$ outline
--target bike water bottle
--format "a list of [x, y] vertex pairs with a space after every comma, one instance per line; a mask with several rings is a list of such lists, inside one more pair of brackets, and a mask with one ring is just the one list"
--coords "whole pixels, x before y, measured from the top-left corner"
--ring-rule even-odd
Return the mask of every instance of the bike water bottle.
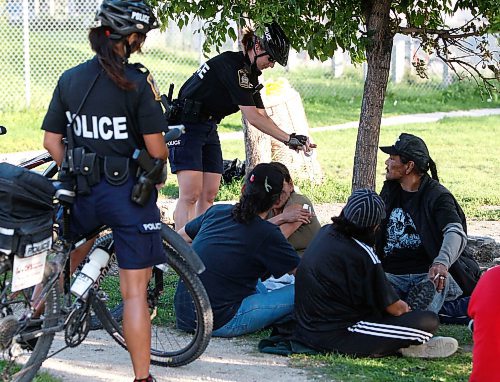
[[78, 297], [86, 299], [88, 292], [101, 273], [101, 269], [107, 265], [110, 255], [106, 249], [101, 247], [96, 247], [90, 255], [88, 263], [85, 264], [83, 268], [77, 276], [71, 287], [71, 292]]

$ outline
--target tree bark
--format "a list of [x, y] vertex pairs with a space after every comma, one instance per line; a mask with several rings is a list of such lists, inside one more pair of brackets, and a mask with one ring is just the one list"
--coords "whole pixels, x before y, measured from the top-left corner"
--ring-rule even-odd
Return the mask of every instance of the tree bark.
[[246, 173], [250, 172], [257, 164], [270, 162], [272, 158], [271, 151], [271, 137], [263, 133], [252, 125], [242, 116], [242, 120], [245, 144], [246, 164]]
[[390, 28], [390, 0], [376, 0], [370, 3], [370, 8], [366, 10], [367, 18], [366, 24], [368, 33], [373, 33], [370, 44], [366, 49], [368, 69], [364, 88], [354, 161], [352, 185], [352, 189], [366, 188], [375, 189], [376, 168], [381, 119], [388, 79], [390, 71], [391, 56], [394, 34]]

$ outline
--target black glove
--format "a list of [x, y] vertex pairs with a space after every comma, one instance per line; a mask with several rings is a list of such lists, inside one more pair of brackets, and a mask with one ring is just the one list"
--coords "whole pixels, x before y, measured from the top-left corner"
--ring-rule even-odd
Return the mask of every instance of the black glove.
[[300, 149], [304, 146], [305, 146], [308, 141], [308, 137], [304, 135], [298, 135], [294, 133], [291, 133], [288, 141], [283, 143], [291, 149], [295, 150]]

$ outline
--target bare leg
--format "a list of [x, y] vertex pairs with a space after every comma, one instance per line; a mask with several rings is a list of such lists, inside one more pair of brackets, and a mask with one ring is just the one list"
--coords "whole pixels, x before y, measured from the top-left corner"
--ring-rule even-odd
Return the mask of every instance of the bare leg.
[[148, 282], [151, 277], [151, 267], [144, 269], [120, 269], [120, 287], [124, 304], [123, 327], [124, 335], [128, 350], [130, 354], [135, 375], [138, 380], [149, 377], [150, 357], [151, 331], [151, 324], [147, 300], [147, 286]]
[[89, 253], [97, 237], [94, 237], [70, 253], [70, 273], [73, 274], [76, 269]]
[[195, 207], [202, 191], [203, 183], [203, 173], [199, 171], [184, 170], [177, 173], [177, 176], [179, 188], [179, 197], [174, 214], [175, 229], [177, 230], [185, 226], [184, 225], [195, 217]]
[[222, 176], [221, 174], [211, 173], [203, 173], [203, 181], [201, 194], [197, 201], [195, 210], [196, 216], [203, 214], [207, 209], [213, 205], [214, 201], [219, 189]]
[[[94, 237], [76, 249], [71, 252], [70, 257], [70, 273], [73, 274], [76, 269], [79, 265], [85, 258], [94, 244], [96, 237]], [[43, 285], [39, 284], [35, 286], [32, 297], [33, 302], [40, 294], [42, 290], [42, 286]], [[33, 317], [39, 317], [42, 313], [44, 309], [44, 300], [36, 308], [34, 314], [33, 312]], [[61, 286], [63, 282], [63, 279], [61, 276], [60, 280]]]

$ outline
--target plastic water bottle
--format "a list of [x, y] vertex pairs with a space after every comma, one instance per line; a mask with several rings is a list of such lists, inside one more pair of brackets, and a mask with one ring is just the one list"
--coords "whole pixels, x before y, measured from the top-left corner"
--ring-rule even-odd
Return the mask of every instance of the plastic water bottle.
[[107, 265], [110, 256], [107, 250], [101, 247], [96, 247], [89, 257], [89, 262], [85, 264], [83, 268], [77, 276], [71, 287], [71, 291], [74, 295], [83, 299], [86, 299], [90, 289], [101, 273], [101, 269]]

